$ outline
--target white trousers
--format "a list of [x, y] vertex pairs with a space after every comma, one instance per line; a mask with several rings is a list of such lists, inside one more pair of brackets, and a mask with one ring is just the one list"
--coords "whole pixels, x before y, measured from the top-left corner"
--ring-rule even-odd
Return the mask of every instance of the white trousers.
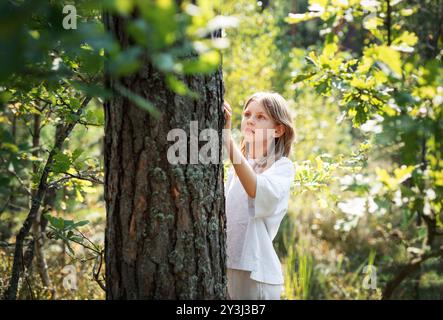
[[254, 280], [250, 278], [251, 271], [246, 271], [227, 268], [227, 272], [228, 288], [228, 293], [231, 300], [280, 300], [280, 297], [283, 290], [283, 285], [277, 285], [260, 282]]

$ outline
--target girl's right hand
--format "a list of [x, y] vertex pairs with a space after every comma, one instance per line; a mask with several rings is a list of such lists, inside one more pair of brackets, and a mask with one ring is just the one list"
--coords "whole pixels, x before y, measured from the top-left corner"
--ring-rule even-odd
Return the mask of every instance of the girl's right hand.
[[224, 128], [227, 129], [231, 129], [232, 110], [229, 104], [225, 101], [224, 102], [224, 110], [225, 124]]

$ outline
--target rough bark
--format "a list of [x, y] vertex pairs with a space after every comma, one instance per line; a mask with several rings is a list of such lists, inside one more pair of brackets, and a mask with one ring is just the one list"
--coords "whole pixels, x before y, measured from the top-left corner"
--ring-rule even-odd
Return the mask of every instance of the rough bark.
[[[167, 158], [167, 150], [174, 143], [166, 140], [169, 129], [178, 128], [185, 130], [189, 140], [190, 121], [198, 121], [199, 130], [211, 128], [219, 131], [219, 156], [221, 160], [221, 130], [224, 124], [223, 111], [223, 85], [221, 68], [213, 74], [204, 76], [188, 76], [183, 79], [190, 88], [202, 96], [197, 101], [175, 94], [168, 89], [162, 75], [155, 71], [147, 61], [136, 75], [119, 80], [121, 84], [153, 103], [162, 113], [159, 119], [138, 108], [125, 98], [118, 95], [105, 103], [105, 194], [107, 217], [105, 248], [107, 299], [222, 299], [226, 298], [225, 227], [223, 172], [223, 164], [169, 164]], [[105, 15], [105, 23], [124, 46], [128, 43], [123, 23], [119, 18]], [[107, 87], [113, 88], [116, 80], [106, 79]]]

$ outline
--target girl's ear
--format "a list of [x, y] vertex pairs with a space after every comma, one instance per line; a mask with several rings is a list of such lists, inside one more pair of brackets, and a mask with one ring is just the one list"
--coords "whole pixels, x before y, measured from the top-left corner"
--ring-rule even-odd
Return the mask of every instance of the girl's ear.
[[275, 138], [278, 138], [282, 136], [285, 132], [285, 126], [282, 124], [280, 124], [276, 126], [275, 131]]

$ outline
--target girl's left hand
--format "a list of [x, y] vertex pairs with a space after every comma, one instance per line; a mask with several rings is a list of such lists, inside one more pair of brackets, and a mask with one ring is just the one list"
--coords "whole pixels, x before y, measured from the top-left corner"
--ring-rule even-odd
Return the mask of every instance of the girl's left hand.
[[232, 114], [232, 110], [229, 104], [225, 101], [224, 102], [224, 110], [225, 124], [224, 128], [227, 129], [231, 129], [231, 122]]

